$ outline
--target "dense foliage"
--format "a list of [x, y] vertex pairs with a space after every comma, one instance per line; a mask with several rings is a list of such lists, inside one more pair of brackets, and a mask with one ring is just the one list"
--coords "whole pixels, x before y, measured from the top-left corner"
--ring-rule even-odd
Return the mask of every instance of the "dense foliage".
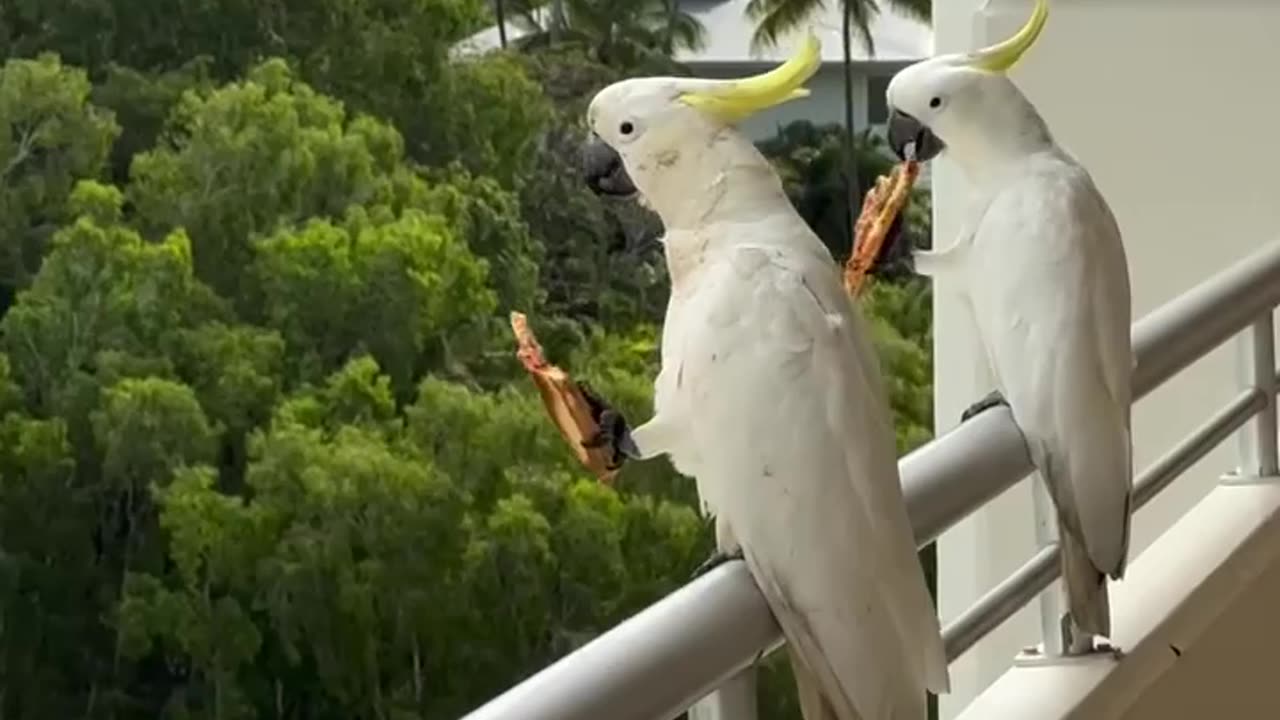
[[[626, 468], [616, 491], [595, 484], [572, 462], [513, 357], [504, 317], [511, 308], [529, 312], [549, 352], [639, 419], [647, 415], [666, 288], [655, 219], [632, 204], [601, 202], [582, 187], [575, 162], [584, 97], [612, 79], [659, 66], [676, 33], [646, 31], [624, 62], [601, 56], [598, 37], [451, 61], [448, 47], [488, 22], [482, 0], [214, 0], [176, 5], [145, 0], [18, 0], [0, 5], [0, 538], [0, 718], [354, 718], [451, 720], [679, 585], [711, 549], [707, 523], [695, 512], [693, 486], [661, 460]], [[881, 283], [868, 298], [904, 450], [926, 439], [931, 425], [928, 296], [919, 285]], [[841, 258], [848, 245], [824, 223], [826, 208], [838, 202], [838, 133], [796, 126], [768, 146], [800, 208]], [[773, 664], [767, 679], [769, 718], [792, 717], [789, 683]], [[886, 162], [867, 147], [868, 178]]]

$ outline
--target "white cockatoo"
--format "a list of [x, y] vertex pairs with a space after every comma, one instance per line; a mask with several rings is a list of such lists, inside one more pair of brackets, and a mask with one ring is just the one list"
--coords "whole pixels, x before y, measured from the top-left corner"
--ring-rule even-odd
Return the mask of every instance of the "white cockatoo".
[[1130, 406], [1133, 357], [1130, 336], [1131, 302], [1126, 258], [1117, 221], [1086, 170], [1057, 145], [1035, 107], [1005, 74], [1036, 40], [1048, 17], [1046, 0], [1038, 0], [1030, 20], [1011, 39], [976, 52], [935, 57], [905, 68], [891, 80], [888, 90], [890, 144], [899, 156], [925, 161], [944, 152], [965, 173], [972, 189], [972, 203], [958, 241], [943, 250], [912, 255], [917, 273], [955, 278], [971, 309], [997, 390], [965, 411], [964, 418], [998, 404], [1008, 404], [1056, 509], [1067, 610], [1062, 619], [1064, 649], [1073, 654], [1091, 650], [1094, 636], [1111, 636], [1106, 575], [1119, 579], [1124, 574], [1130, 535], [1131, 472]]
[[624, 80], [599, 91], [588, 107], [591, 140], [584, 153], [585, 178], [597, 193], [624, 197], [638, 192], [665, 224], [664, 244], [671, 284], [652, 419], [634, 429], [600, 398], [592, 397], [603, 432], [587, 444], [612, 448], [616, 462], [668, 454], [678, 471], [695, 478], [704, 510], [715, 518], [718, 553], [703, 568], [730, 557], [743, 558], [786, 635], [805, 720], [923, 720], [927, 691], [948, 691], [948, 669], [939, 625], [920, 567], [897, 468], [893, 422], [867, 326], [843, 288], [834, 259], [793, 208], [772, 166], [734, 124], [758, 110], [807, 94], [802, 85], [820, 65], [818, 42], [811, 34], [794, 57], [768, 73], [738, 81], [659, 77]]

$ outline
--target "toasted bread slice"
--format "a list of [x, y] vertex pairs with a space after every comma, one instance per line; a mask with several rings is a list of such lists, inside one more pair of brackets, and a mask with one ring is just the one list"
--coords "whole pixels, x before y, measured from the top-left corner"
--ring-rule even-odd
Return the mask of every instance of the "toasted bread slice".
[[889, 175], [879, 177], [875, 186], [864, 198], [862, 209], [854, 228], [853, 251], [844, 266], [843, 278], [846, 291], [856, 299], [864, 288], [868, 272], [882, 253], [887, 236], [895, 220], [905, 209], [910, 197], [910, 193], [919, 174], [919, 162], [905, 161], [895, 166]]
[[587, 448], [582, 443], [595, 437], [600, 429], [593, 418], [593, 412], [580, 385], [563, 370], [547, 361], [541, 347], [529, 326], [525, 314], [512, 312], [509, 319], [517, 342], [517, 357], [533, 380], [550, 417], [580, 462], [602, 482], [611, 482], [617, 472], [618, 467], [611, 467], [610, 448]]

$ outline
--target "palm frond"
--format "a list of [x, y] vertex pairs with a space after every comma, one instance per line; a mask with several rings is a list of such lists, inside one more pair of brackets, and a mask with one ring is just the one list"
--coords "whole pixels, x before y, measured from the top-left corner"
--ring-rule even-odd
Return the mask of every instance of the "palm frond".
[[513, 26], [530, 33], [540, 33], [546, 29], [538, 18], [538, 10], [546, 2], [531, 2], [527, 0], [506, 0], [506, 7], [507, 22]]
[[861, 44], [869, 56], [875, 56], [875, 42], [870, 28], [874, 15], [879, 14], [879, 9], [873, 0], [844, 0], [845, 12], [849, 13], [853, 28], [856, 32]]
[[884, 0], [888, 6], [892, 8], [906, 16], [928, 23], [932, 22], [931, 12], [932, 8], [933, 0]]
[[673, 40], [673, 50], [677, 47], [695, 51], [704, 48], [706, 41], [707, 31], [702, 22], [690, 14], [681, 12], [677, 14], [670, 30]]
[[817, 11], [825, 9], [825, 0], [750, 0], [745, 9], [746, 16], [757, 23], [750, 46], [753, 52], [769, 47], [775, 46], [782, 35], [800, 26]]
[[[752, 52], [776, 45], [782, 35], [805, 24], [813, 14], [825, 9], [825, 0], [750, 0], [744, 10], [747, 18], [756, 22], [751, 45]], [[853, 22], [859, 42], [869, 55], [875, 55], [875, 43], [871, 28], [872, 21], [881, 12], [880, 1], [906, 16], [931, 23], [932, 0], [832, 0], [840, 3]]]

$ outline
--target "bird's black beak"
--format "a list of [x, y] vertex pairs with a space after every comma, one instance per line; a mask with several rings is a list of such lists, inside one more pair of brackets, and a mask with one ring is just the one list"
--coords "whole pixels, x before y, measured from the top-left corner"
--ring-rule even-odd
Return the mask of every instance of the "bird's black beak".
[[890, 116], [888, 126], [888, 137], [891, 148], [900, 160], [914, 160], [920, 162], [926, 162], [936, 157], [945, 149], [945, 144], [928, 128], [913, 117], [895, 109]]
[[598, 195], [629, 196], [635, 193], [636, 189], [625, 169], [621, 156], [611, 147], [593, 133], [583, 151], [583, 166], [584, 178], [590, 189]]

